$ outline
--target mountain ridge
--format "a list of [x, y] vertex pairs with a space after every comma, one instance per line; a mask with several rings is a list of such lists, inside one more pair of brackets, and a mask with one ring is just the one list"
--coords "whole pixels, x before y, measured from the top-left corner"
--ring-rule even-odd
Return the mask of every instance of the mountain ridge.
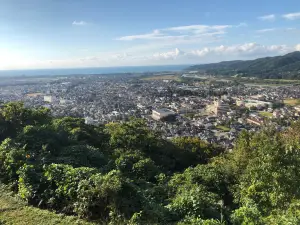
[[268, 78], [289, 79], [300, 79], [300, 51], [295, 51], [281, 56], [267, 57], [250, 60], [242, 60], [224, 61], [216, 63], [197, 65], [191, 66], [186, 69], [187, 70], [193, 71], [197, 70], [211, 75], [230, 76], [236, 75], [256, 77], [268, 79]]

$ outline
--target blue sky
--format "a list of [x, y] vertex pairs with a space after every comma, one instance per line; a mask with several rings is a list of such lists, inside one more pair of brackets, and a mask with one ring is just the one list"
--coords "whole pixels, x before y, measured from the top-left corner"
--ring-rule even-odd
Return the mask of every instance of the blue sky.
[[300, 0], [273, 1], [275, 0], [204, 0], [154, 0], [150, 1], [134, 0], [102, 0], [0, 0], [0, 69], [68, 68], [79, 67], [87, 67], [149, 65], [206, 63], [234, 59], [247, 59], [265, 56], [283, 54], [300, 49]]

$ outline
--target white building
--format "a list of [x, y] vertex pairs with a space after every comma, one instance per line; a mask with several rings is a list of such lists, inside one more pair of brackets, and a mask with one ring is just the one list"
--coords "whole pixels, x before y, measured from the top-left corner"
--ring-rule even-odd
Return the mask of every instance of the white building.
[[47, 102], [52, 103], [56, 101], [56, 97], [54, 96], [44, 96], [44, 102]]
[[157, 109], [152, 111], [152, 118], [156, 120], [160, 120], [171, 116], [175, 116], [176, 114], [175, 112], [165, 108], [161, 108], [163, 109]]
[[97, 125], [99, 122], [98, 121], [93, 119], [94, 118], [89, 117], [85, 117], [85, 124], [90, 125]]

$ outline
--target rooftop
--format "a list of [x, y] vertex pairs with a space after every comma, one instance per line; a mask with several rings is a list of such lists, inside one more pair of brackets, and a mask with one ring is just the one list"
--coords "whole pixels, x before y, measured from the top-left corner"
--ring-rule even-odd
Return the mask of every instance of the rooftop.
[[175, 113], [173, 111], [166, 108], [163, 108], [159, 109], [152, 110], [158, 113]]

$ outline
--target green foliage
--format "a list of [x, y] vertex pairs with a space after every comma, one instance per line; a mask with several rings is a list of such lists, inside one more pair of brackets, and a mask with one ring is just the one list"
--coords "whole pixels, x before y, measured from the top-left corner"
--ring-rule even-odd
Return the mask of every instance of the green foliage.
[[0, 146], [0, 169], [1, 181], [6, 183], [9, 182], [13, 182], [17, 180], [18, 178], [17, 172], [24, 164], [26, 160], [25, 150], [23, 148], [19, 148], [10, 138], [4, 140]]
[[0, 134], [2, 141], [0, 148], [0, 171], [1, 181], [11, 185], [21, 198], [31, 205], [102, 222], [109, 224], [201, 224], [210, 225], [233, 224], [299, 224], [300, 220], [300, 122], [295, 123], [287, 130], [280, 132], [272, 128], [263, 129], [257, 133], [241, 132], [232, 152], [225, 152], [217, 146], [211, 145], [197, 138], [185, 137], [175, 138], [171, 141], [163, 140], [158, 133], [149, 130], [143, 120], [133, 120], [123, 123], [113, 123], [97, 127], [84, 124], [82, 119], [68, 117], [57, 119], [50, 118], [46, 109], [27, 109], [21, 103], [10, 103], [0, 110]]
[[221, 215], [218, 210], [218, 197], [216, 194], [209, 192], [205, 186], [196, 184], [190, 184], [186, 185], [183, 185], [179, 187], [174, 197], [169, 205], [167, 206], [171, 212], [175, 214], [179, 219], [187, 216], [191, 216], [205, 218], [217, 218]]
[[218, 220], [210, 219], [204, 220], [198, 217], [186, 217], [185, 219], [177, 223], [177, 225], [225, 225], [225, 223], [221, 222]]
[[80, 182], [80, 187], [77, 193], [78, 201], [75, 205], [75, 212], [79, 215], [83, 217], [94, 218], [108, 218], [110, 211], [114, 209], [120, 210], [126, 212], [128, 209], [130, 212], [130, 207], [126, 208], [125, 204], [122, 209], [122, 203], [120, 194], [124, 187], [124, 180], [118, 171], [111, 171], [106, 175], [96, 174]]
[[60, 151], [59, 156], [55, 159], [56, 163], [59, 163], [71, 165], [74, 167], [86, 167], [103, 168], [105, 167], [107, 163], [107, 159], [106, 159], [104, 154], [98, 149], [94, 147], [87, 145], [71, 145], [73, 146], [68, 146], [64, 148]]
[[143, 153], [136, 151], [138, 152], [126, 152], [120, 155], [120, 157], [116, 159], [115, 163], [118, 170], [122, 172], [127, 176], [132, 177], [132, 176], [136, 179], [153, 180], [158, 173], [159, 173], [159, 169], [155, 164], [150, 158], [146, 158], [141, 154]]
[[28, 125], [41, 125], [49, 123], [51, 121], [50, 112], [49, 110], [45, 108], [35, 109], [31, 109], [25, 108], [23, 102], [13, 102], [4, 105], [0, 110], [0, 123], [1, 127], [0, 132], [0, 141], [1, 141], [8, 137], [16, 137], [19, 132], [21, 132], [24, 127]]
[[232, 220], [233, 224], [240, 225], [264, 225], [261, 214], [256, 205], [250, 204], [245, 205], [247, 206], [243, 206], [236, 210], [235, 211], [232, 216]]
[[31, 225], [31, 224], [40, 225], [65, 225], [72, 224], [81, 225], [94, 225], [100, 223], [95, 223], [89, 222], [82, 220], [75, 216], [67, 216], [63, 214], [58, 214], [54, 212], [50, 212], [49, 210], [44, 210], [33, 207], [28, 206], [20, 199], [15, 197], [12, 192], [8, 189], [6, 185], [0, 184], [0, 224], [7, 225], [22, 225], [26, 224]]
[[38, 205], [44, 201], [44, 198], [43, 193], [46, 188], [47, 184], [46, 184], [45, 180], [43, 180], [42, 172], [41, 168], [35, 167], [34, 165], [30, 165], [24, 164], [26, 165], [22, 166], [18, 172], [19, 176], [18, 183], [18, 195], [29, 203], [34, 205]]
[[213, 157], [221, 153], [223, 149], [221, 149], [216, 146], [212, 146], [207, 143], [196, 137], [179, 137], [172, 139], [172, 141], [175, 145], [177, 147], [183, 152], [181, 160], [185, 162], [190, 166], [192, 165], [196, 165], [200, 163], [206, 163]]
[[50, 194], [46, 195], [49, 196], [46, 203], [50, 208], [58, 209], [63, 212], [67, 213], [71, 213], [74, 211], [73, 206], [78, 202], [77, 197], [77, 191], [79, 187], [79, 183], [83, 180], [90, 176], [91, 176], [97, 172], [97, 170], [90, 168], [81, 167], [77, 168], [74, 168], [68, 165], [58, 164], [53, 164], [46, 166], [43, 170], [43, 175], [48, 184], [48, 188], [44, 191]]
[[85, 124], [83, 119], [79, 118], [67, 117], [66, 117], [58, 119], [54, 119], [52, 123], [55, 130], [62, 135], [66, 136], [66, 137], [69, 141], [73, 141], [75, 143], [82, 142], [86, 144], [92, 145], [96, 147], [103, 147], [106, 145], [105, 141], [108, 141], [108, 137], [104, 132], [104, 127], [100, 126], [96, 127], [89, 125]]
[[45, 157], [48, 155], [57, 155], [60, 149], [67, 144], [66, 139], [62, 137], [54, 130], [52, 126], [47, 125], [39, 126], [35, 126], [29, 125], [31, 126], [26, 126], [16, 139], [19, 144], [26, 147], [25, 148], [32, 157], [34, 154], [36, 159], [40, 158]]
[[[189, 150], [184, 151], [177, 146], [172, 143], [162, 139], [158, 133], [149, 130], [146, 125], [144, 120], [138, 119], [123, 123], [111, 123], [106, 125], [106, 131], [110, 137], [109, 141], [111, 148], [118, 150], [123, 148], [123, 152], [137, 150], [141, 152], [145, 158], [149, 158], [159, 167], [165, 172], [172, 171], [180, 171], [186, 168], [191, 165], [190, 159], [193, 159], [193, 157]], [[197, 154], [196, 152], [194, 156]]]
[[144, 121], [138, 119], [136, 120], [132, 120], [126, 123], [111, 123], [106, 125], [106, 130], [110, 136], [110, 145], [114, 147], [114, 148], [137, 149], [147, 150], [150, 151], [152, 147], [157, 145], [157, 137], [155, 133], [149, 131]]

